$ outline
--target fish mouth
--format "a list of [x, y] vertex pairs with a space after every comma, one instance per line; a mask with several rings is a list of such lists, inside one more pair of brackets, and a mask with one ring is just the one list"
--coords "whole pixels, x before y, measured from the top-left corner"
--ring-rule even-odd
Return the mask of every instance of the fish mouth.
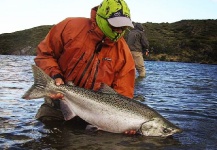
[[166, 137], [170, 137], [174, 134], [183, 132], [183, 130], [179, 128], [175, 129], [169, 134], [164, 136]]
[[166, 134], [163, 134], [159, 137], [165, 137], [163, 138], [171, 137], [175, 134], [183, 132], [183, 130], [179, 128], [177, 128], [173, 129], [170, 133]]
[[182, 133], [183, 131], [183, 130], [179, 128], [175, 130], [174, 133]]
[[170, 129], [170, 133], [169, 131], [166, 135], [166, 133], [164, 134], [151, 134], [147, 132], [143, 132], [140, 126], [140, 130], [139, 128], [136, 133], [140, 135], [154, 137], [162, 137], [163, 138], [172, 137], [172, 135], [177, 133], [181, 133], [184, 131], [178, 127]]

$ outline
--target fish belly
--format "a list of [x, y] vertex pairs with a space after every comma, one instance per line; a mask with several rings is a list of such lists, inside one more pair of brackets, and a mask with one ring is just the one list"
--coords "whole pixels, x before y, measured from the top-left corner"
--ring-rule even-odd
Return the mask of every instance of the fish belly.
[[66, 99], [68, 106], [72, 112], [84, 120], [92, 125], [97, 127], [100, 130], [116, 133], [122, 133], [128, 130], [138, 130], [143, 122], [145, 122], [145, 120], [141, 117], [127, 110], [121, 109], [116, 106], [108, 105], [88, 99], [83, 99], [77, 100], [73, 100], [68, 98]]

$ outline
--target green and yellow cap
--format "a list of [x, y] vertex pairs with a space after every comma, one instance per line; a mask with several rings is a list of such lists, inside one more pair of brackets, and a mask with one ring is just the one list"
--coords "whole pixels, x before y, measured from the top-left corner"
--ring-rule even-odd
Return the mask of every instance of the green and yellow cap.
[[125, 26], [130, 27], [134, 27], [130, 18], [130, 10], [124, 0], [103, 0], [103, 1], [99, 6], [97, 12], [96, 20], [98, 25], [105, 35], [111, 39], [111, 40], [115, 41], [121, 37], [124, 33], [124, 32], [120, 34], [114, 31], [113, 32], [111, 28], [109, 25], [116, 27], [123, 27]]

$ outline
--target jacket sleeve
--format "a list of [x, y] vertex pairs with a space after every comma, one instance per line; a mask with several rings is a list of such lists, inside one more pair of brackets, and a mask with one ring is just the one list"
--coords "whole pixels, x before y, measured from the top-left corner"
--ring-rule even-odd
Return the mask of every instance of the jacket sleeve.
[[133, 58], [128, 47], [124, 47], [126, 52], [124, 58], [125, 56], [125, 61], [122, 68], [121, 69], [115, 76], [115, 81], [114, 79], [113, 86], [114, 90], [120, 94], [130, 98], [133, 98], [134, 94], [134, 90], [135, 76], [135, 66]]
[[144, 33], [141, 33], [141, 42], [143, 49], [144, 52], [144, 49], [148, 49], [149, 47], [149, 43]]
[[131, 70], [129, 70], [126, 74], [122, 76], [118, 76], [114, 87], [113, 87], [115, 91], [122, 95], [123, 95], [129, 98], [133, 98], [134, 94], [134, 87], [135, 77], [134, 79], [135, 75], [135, 70], [133, 69]]
[[56, 25], [53, 26], [43, 41], [41, 41], [37, 48], [37, 55], [35, 59], [34, 60], [37, 66], [41, 68], [43, 70], [50, 76], [53, 77], [62, 77], [62, 73], [58, 65], [58, 60], [63, 50], [63, 46], [64, 46], [63, 42], [61, 38], [62, 33], [69, 19], [66, 19]]

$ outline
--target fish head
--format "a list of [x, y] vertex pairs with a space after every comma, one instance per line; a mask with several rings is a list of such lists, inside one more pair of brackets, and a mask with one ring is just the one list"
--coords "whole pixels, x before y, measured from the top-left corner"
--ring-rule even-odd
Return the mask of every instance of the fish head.
[[172, 135], [176, 133], [181, 133], [182, 131], [181, 129], [164, 118], [154, 118], [150, 120], [145, 122], [141, 125], [140, 130], [141, 134], [145, 136], [151, 136], [166, 137]]

